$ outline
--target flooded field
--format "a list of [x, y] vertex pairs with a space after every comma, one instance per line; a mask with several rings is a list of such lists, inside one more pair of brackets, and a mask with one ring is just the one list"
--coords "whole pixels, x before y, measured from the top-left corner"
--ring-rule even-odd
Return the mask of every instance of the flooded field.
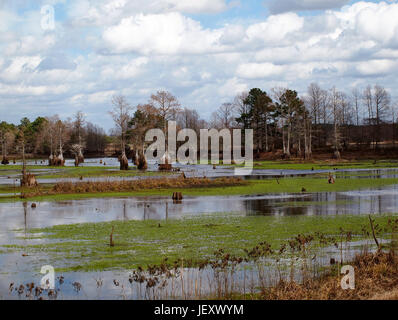
[[[292, 177], [317, 177], [321, 178], [330, 173], [344, 179], [363, 179], [370, 178], [374, 179], [387, 178], [398, 178], [398, 168], [359, 169], [343, 168], [329, 168], [331, 169], [303, 170], [291, 169], [287, 170], [265, 169], [253, 169], [250, 174], [241, 176], [245, 180], [256, 180]], [[135, 177], [134, 171], [130, 171], [131, 176], [117, 176], [119, 163], [117, 158], [96, 158], [87, 160], [79, 166], [83, 168], [103, 168], [104, 172], [109, 172], [109, 176], [89, 177], [84, 177], [84, 181], [113, 181], [134, 180], [152, 177], [153, 178], [162, 177], [158, 170], [158, 163], [149, 161], [147, 172], [151, 175], [140, 175], [139, 171]], [[169, 177], [180, 177], [183, 172], [187, 178], [196, 177], [204, 177], [213, 178], [234, 176], [235, 172], [233, 166], [221, 165], [216, 166], [196, 164], [197, 165], [182, 165], [174, 162], [173, 167], [180, 171], [174, 174], [170, 173]], [[31, 166], [39, 166], [44, 168], [35, 168], [30, 170], [37, 178], [39, 183], [44, 184], [52, 184], [65, 181], [72, 182], [79, 182], [81, 177], [44, 178], [45, 176], [52, 175], [61, 175], [69, 168], [74, 168], [74, 160], [68, 159], [65, 164], [65, 168], [47, 168], [47, 161], [28, 160], [27, 164]], [[22, 174], [18, 171], [9, 169], [5, 166], [0, 177], [0, 185], [9, 186], [18, 185]], [[17, 161], [15, 165], [22, 165], [22, 163]], [[131, 167], [135, 167], [130, 163]]]
[[[22, 294], [18, 294], [18, 285], [33, 282], [38, 285], [42, 276], [39, 267], [49, 264], [50, 258], [49, 252], [44, 250], [27, 253], [13, 248], [22, 248], [26, 246], [47, 246], [55, 241], [37, 234], [31, 235], [29, 230], [65, 225], [112, 222], [125, 223], [136, 221], [153, 221], [160, 228], [164, 221], [178, 221], [191, 217], [198, 219], [222, 213], [228, 221], [228, 213], [246, 217], [255, 217], [259, 219], [273, 217], [282, 219], [292, 217], [322, 217], [379, 215], [398, 212], [398, 185], [339, 192], [314, 192], [224, 196], [185, 196], [182, 201], [177, 202], [168, 197], [155, 196], [139, 197], [119, 197], [64, 201], [38, 202], [32, 207], [32, 201], [0, 203], [0, 299], [29, 299], [35, 297]], [[202, 270], [195, 268], [180, 268], [178, 275], [168, 278], [161, 289], [158, 282], [156, 291], [147, 290], [143, 284], [131, 279], [133, 270], [127, 270], [116, 265], [112, 268], [101, 271], [65, 271], [56, 273], [57, 299], [146, 299], [169, 298], [205, 298], [208, 294], [218, 291], [216, 280], [220, 278], [214, 269], [207, 267]], [[244, 178], [248, 180], [279, 179], [290, 177], [311, 177], [323, 179], [328, 170], [269, 170], [261, 169]], [[234, 270], [233, 283], [240, 292], [249, 292], [255, 290], [255, 284], [262, 278], [252, 263], [242, 263]], [[385, 169], [350, 169], [332, 170], [339, 179], [354, 179], [369, 178], [373, 179], [398, 178], [398, 170], [387, 168]], [[194, 177], [224, 177], [233, 175], [233, 169], [225, 166], [193, 165], [180, 167], [182, 173]], [[343, 253], [331, 245], [317, 252], [317, 267], [329, 264], [330, 257], [337, 257]], [[275, 268], [275, 261], [271, 260], [264, 265], [263, 272], [267, 273], [267, 279], [261, 279], [269, 285], [280, 277]], [[354, 241], [349, 250], [344, 250], [344, 259], [348, 259], [368, 245], [370, 241]], [[34, 169], [41, 183], [52, 183], [60, 181], [78, 181], [79, 179], [40, 179], [40, 175], [57, 172], [59, 169]], [[10, 172], [10, 176], [1, 176], [0, 184], [9, 185], [18, 183], [18, 173]], [[85, 178], [86, 181], [101, 181], [105, 179], [141, 179], [138, 177], [95, 177]], [[85, 166], [98, 166], [100, 158], [86, 161]], [[110, 168], [117, 166], [117, 162], [103, 159]], [[149, 169], [156, 173], [157, 165], [152, 162]], [[284, 277], [292, 276], [289, 270], [283, 270]], [[293, 276], [297, 280], [302, 276], [299, 272]], [[69, 239], [60, 241], [68, 245]], [[0, 197], [9, 195], [3, 192]], [[59, 260], [58, 267], [64, 264]], [[134, 261], [134, 251], [131, 257]]]
[[[36, 208], [31, 208], [30, 203], [0, 203], [0, 214], [2, 221], [0, 228], [0, 244], [5, 245], [34, 245], [48, 243], [48, 240], [23, 238], [30, 229], [69, 224], [110, 221], [149, 220], [163, 221], [167, 219], [180, 219], [193, 215], [197, 216], [219, 212], [239, 212], [248, 216], [265, 215], [283, 216], [296, 215], [310, 216], [315, 215], [346, 215], [391, 212], [397, 212], [398, 202], [398, 186], [392, 186], [384, 189], [328, 193], [304, 194], [287, 194], [263, 196], [237, 197], [191, 197], [178, 204], [164, 197], [148, 198], [143, 197], [135, 198], [99, 199], [57, 202], [39, 202]], [[148, 293], [143, 289], [138, 290], [137, 284], [129, 282], [131, 271], [116, 270], [99, 272], [70, 272], [62, 273], [62, 284], [58, 281], [58, 287], [62, 292], [58, 298], [77, 299], [97, 298], [108, 299], [119, 299], [123, 298], [146, 299]], [[47, 254], [24, 256], [19, 252], [9, 252], [5, 250], [0, 256], [0, 293], [3, 299], [13, 299], [18, 297], [17, 293], [8, 291], [10, 284], [38, 282], [42, 276], [37, 269], [32, 270], [32, 266], [47, 265]], [[185, 270], [193, 282], [202, 279], [201, 293], [190, 292], [190, 298], [212, 291], [205, 284], [205, 279], [214, 275], [211, 269], [199, 273], [197, 269]], [[236, 285], [246, 283], [246, 290], [250, 291], [249, 278], [256, 282], [257, 272], [253, 275], [243, 267], [241, 271], [237, 272], [235, 276]], [[318, 263], [327, 263], [330, 256], [339, 254], [337, 248], [329, 247], [320, 254]], [[182, 294], [176, 280], [173, 294], [170, 289], [161, 291], [168, 296]], [[267, 272], [274, 275], [268, 282], [275, 280], [276, 274], [274, 269], [268, 267]], [[349, 254], [353, 254], [361, 249], [361, 243], [357, 243], [354, 248]], [[78, 291], [75, 286], [77, 282], [82, 286]]]

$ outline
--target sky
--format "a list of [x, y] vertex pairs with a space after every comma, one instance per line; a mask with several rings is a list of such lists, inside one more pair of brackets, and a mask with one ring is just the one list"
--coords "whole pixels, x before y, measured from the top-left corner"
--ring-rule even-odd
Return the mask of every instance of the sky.
[[65, 119], [80, 110], [84, 112], [88, 120], [108, 130], [114, 125], [108, 111], [112, 109], [111, 100], [113, 95], [124, 95], [132, 105], [147, 102], [151, 94], [159, 90], [167, 90], [177, 96], [183, 107], [196, 109], [206, 120], [223, 103], [231, 101], [237, 94], [255, 87], [270, 92], [273, 87], [284, 87], [293, 89], [304, 95], [309, 84], [316, 81], [325, 89], [335, 87], [348, 93], [355, 87], [362, 89], [368, 85], [378, 84], [386, 87], [395, 99], [398, 86], [398, 3], [393, 1], [303, 0], [65, 0], [0, 0], [0, 121], [18, 122], [23, 117], [49, 116], [56, 114]]

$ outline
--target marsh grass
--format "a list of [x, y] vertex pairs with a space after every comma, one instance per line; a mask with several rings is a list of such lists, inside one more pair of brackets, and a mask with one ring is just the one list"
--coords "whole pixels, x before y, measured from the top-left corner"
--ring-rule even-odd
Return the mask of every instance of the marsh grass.
[[[394, 246], [390, 245], [384, 250], [370, 252], [368, 246], [364, 246], [362, 251], [338, 264], [327, 266], [319, 262], [316, 254], [319, 250], [318, 245], [325, 246], [329, 245], [342, 246], [342, 250], [349, 250], [340, 239], [351, 240], [351, 231], [340, 229], [340, 235], [332, 236], [319, 233], [307, 234], [300, 234], [282, 243], [278, 248], [273, 248], [268, 242], [262, 242], [250, 249], [246, 249], [242, 255], [233, 255], [222, 249], [215, 251], [213, 255], [197, 264], [193, 260], [180, 258], [173, 261], [165, 258], [158, 264], [149, 264], [145, 267], [140, 265], [132, 271], [128, 278], [128, 289], [118, 279], [114, 279], [112, 284], [120, 290], [119, 296], [126, 300], [130, 298], [148, 300], [171, 299], [265, 299], [269, 300], [334, 299], [376, 299], [397, 297], [398, 257]], [[17, 294], [20, 298], [35, 299], [42, 298], [57, 299], [58, 291], [47, 290], [43, 293], [32, 284], [15, 286], [12, 282], [10, 286], [10, 294]], [[345, 291], [340, 287], [341, 277], [339, 271], [343, 263], [352, 265], [355, 269], [356, 289]], [[384, 227], [390, 235], [398, 230], [398, 219], [390, 219]], [[269, 268], [269, 258], [277, 261], [278, 271], [275, 275], [275, 267]], [[82, 289], [82, 284], [74, 282], [73, 285], [77, 293]], [[98, 290], [102, 290], [102, 280], [95, 279]], [[371, 231], [366, 228], [364, 237]], [[286, 268], [285, 272], [281, 272], [283, 264]], [[295, 278], [291, 278], [292, 273], [298, 274]]]

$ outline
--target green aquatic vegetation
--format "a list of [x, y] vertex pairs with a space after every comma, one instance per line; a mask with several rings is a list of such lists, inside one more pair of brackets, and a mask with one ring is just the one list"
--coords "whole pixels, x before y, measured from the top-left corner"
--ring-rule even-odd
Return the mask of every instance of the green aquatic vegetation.
[[[32, 256], [39, 257], [46, 255], [48, 262], [54, 265], [58, 271], [95, 271], [115, 269], [126, 270], [150, 264], [159, 264], [166, 257], [173, 261], [181, 258], [198, 263], [213, 256], [215, 250], [222, 248], [226, 252], [242, 256], [245, 249], [250, 249], [264, 241], [270, 244], [273, 248], [277, 248], [287, 240], [300, 234], [312, 234], [319, 232], [328, 236], [336, 236], [340, 234], [341, 228], [352, 231], [352, 239], [357, 240], [364, 237], [363, 228], [369, 228], [368, 217], [351, 215], [337, 216], [289, 216], [285, 217], [243, 216], [239, 214], [225, 213], [215, 215], [193, 216], [179, 220], [157, 221], [119, 221], [70, 225], [61, 225], [48, 228], [30, 230], [28, 236], [41, 236], [45, 242], [38, 245], [18, 245], [1, 246], [5, 248], [13, 248], [27, 253]], [[376, 224], [382, 229], [387, 225], [389, 220], [397, 215], [391, 214], [375, 216]], [[109, 247], [109, 236], [113, 226], [115, 247]], [[380, 232], [379, 236], [389, 237], [386, 233]]]

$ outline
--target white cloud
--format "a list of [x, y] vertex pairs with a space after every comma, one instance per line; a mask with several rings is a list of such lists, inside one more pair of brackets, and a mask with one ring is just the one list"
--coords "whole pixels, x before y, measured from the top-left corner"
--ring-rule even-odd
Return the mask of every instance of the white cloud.
[[398, 67], [398, 62], [395, 60], [388, 60], [385, 59], [381, 60], [374, 60], [362, 62], [358, 63], [357, 67], [356, 68], [361, 75], [364, 76], [380, 76], [388, 74], [392, 72], [396, 72]]
[[221, 35], [221, 31], [203, 29], [200, 23], [184, 16], [179, 13], [169, 13], [165, 14], [147, 15], [141, 14], [128, 18], [123, 19], [118, 25], [107, 28], [103, 34], [103, 38], [108, 47], [111, 52], [116, 53], [138, 52], [142, 54], [175, 54], [192, 53], [196, 54], [203, 53], [207, 53], [216, 49], [218, 45], [218, 40]]
[[246, 32], [247, 35], [250, 40], [259, 40], [263, 41], [272, 46], [275, 42], [279, 42], [284, 40], [290, 34], [301, 29], [304, 24], [304, 18], [300, 17], [293, 13], [288, 13], [279, 15], [271, 16], [264, 22], [256, 24], [249, 26]]
[[126, 64], [122, 65], [115, 70], [115, 65], [108, 65], [102, 70], [101, 75], [104, 79], [133, 79], [137, 76], [143, 71], [142, 68], [148, 63], [149, 59], [146, 57], [140, 57], [130, 61]]
[[185, 14], [212, 14], [221, 12], [226, 10], [235, 3], [227, 4], [226, 0], [196, 0], [192, 1], [182, 0], [136, 0], [132, 1], [122, 0], [72, 0], [68, 10], [68, 15], [75, 26], [76, 25], [80, 26], [87, 25], [95, 25], [100, 26], [106, 24], [120, 22], [122, 19], [139, 14], [159, 14], [175, 12]]
[[377, 4], [369, 4], [364, 8], [357, 12], [356, 21], [356, 30], [360, 35], [382, 43], [391, 43], [397, 45], [398, 43], [398, 4], [390, 5], [386, 3], [381, 3]]

